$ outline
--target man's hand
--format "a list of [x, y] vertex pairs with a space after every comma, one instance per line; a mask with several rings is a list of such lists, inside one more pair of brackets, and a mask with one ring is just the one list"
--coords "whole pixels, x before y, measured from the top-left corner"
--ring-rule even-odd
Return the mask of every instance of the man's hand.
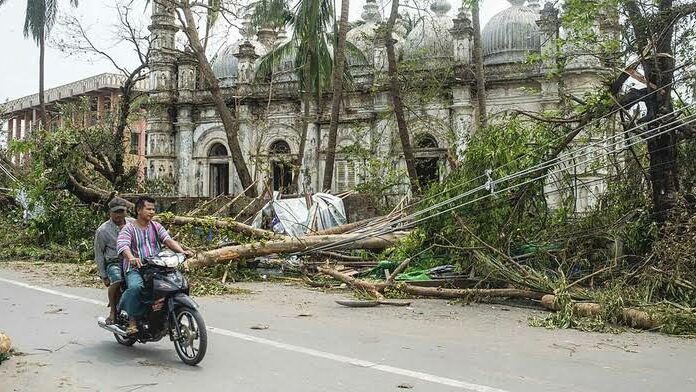
[[193, 250], [189, 249], [184, 249], [182, 253], [186, 255], [188, 257], [190, 257], [194, 255], [195, 254]]
[[142, 267], [142, 264], [139, 258], [133, 258], [129, 260], [129, 265], [130, 263], [131, 267], [138, 268]]
[[102, 281], [106, 287], [109, 287], [110, 285], [110, 281], [108, 277], [101, 277]]

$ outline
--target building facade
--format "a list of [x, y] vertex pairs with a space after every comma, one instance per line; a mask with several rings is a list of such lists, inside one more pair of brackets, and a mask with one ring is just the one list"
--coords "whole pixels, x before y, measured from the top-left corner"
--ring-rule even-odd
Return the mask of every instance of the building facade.
[[[198, 86], [195, 60], [174, 48], [175, 19], [173, 10], [154, 1], [151, 30], [155, 37], [151, 69], [151, 97], [160, 105], [148, 115], [147, 177], [171, 180], [181, 196], [213, 196], [223, 193], [238, 193], [243, 190], [233, 166], [225, 133], [208, 92]], [[462, 8], [454, 18], [448, 15], [451, 7], [447, 0], [438, 0], [429, 7], [431, 11], [408, 32], [398, 22], [395, 31], [399, 60], [412, 78], [417, 79], [442, 71], [441, 94], [408, 103], [408, 128], [414, 144], [419, 176], [423, 182], [439, 180], [448, 170], [446, 154], [464, 155], [468, 137], [475, 127], [477, 116], [473, 78], [471, 21], [467, 10]], [[281, 58], [273, 68], [272, 75], [262, 75], [258, 68], [264, 56], [289, 39], [284, 33], [262, 28], [255, 31], [246, 23], [241, 39], [226, 46], [212, 61], [213, 69], [221, 84], [225, 98], [235, 110], [239, 121], [239, 140], [259, 192], [269, 184], [274, 190], [285, 191], [295, 175], [290, 164], [299, 152], [304, 107], [292, 58]], [[489, 115], [512, 110], [521, 110], [536, 113], [559, 108], [561, 83], [565, 93], [580, 95], [599, 86], [605, 70], [595, 59], [573, 58], [562, 74], [549, 78], [549, 73], [555, 66], [555, 44], [559, 33], [557, 12], [550, 3], [542, 8], [539, 1], [513, 0], [508, 8], [493, 17], [482, 30], [483, 50], [486, 80], [486, 98]], [[361, 51], [362, 56], [349, 55], [348, 62], [353, 84], [344, 94], [338, 134], [338, 150], [332, 191], [339, 192], [355, 186], [366, 173], [365, 161], [343, 152], [357, 146], [381, 162], [385, 170], [406, 170], [387, 89], [385, 40], [377, 36], [382, 21], [375, 0], [367, 0], [359, 24], [348, 32], [347, 40]], [[320, 191], [327, 145], [331, 96], [327, 93], [320, 108], [312, 101], [310, 112], [319, 119], [308, 124], [305, 152], [299, 177], [300, 190]], [[529, 62], [532, 54], [540, 55], [541, 61]]]
[[[116, 113], [121, 93], [120, 88], [123, 84], [125, 77], [117, 74], [105, 73], [64, 85], [45, 90], [45, 105], [49, 120], [48, 128], [58, 127], [64, 122], [58, 106], [83, 99], [88, 99], [90, 103], [90, 112], [85, 115], [83, 120], [86, 125], [103, 118], [111, 113]], [[29, 136], [39, 120], [39, 94], [34, 94], [3, 103], [2, 118], [6, 125], [3, 130], [5, 142], [0, 147], [7, 147], [12, 141], [25, 139]], [[127, 165], [139, 167], [143, 178], [146, 162], [145, 154], [146, 150], [146, 121], [142, 119], [129, 124], [130, 136], [128, 134]], [[20, 165], [25, 161], [21, 155], [15, 154], [9, 157], [14, 164]], [[136, 89], [144, 93], [148, 90], [146, 80], [138, 84]]]

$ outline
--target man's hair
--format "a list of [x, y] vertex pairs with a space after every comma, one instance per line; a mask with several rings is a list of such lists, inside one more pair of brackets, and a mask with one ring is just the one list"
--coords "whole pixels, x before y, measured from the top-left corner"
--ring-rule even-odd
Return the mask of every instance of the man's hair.
[[148, 202], [154, 204], [156, 203], [156, 201], [153, 197], [147, 196], [141, 196], [136, 200], [135, 207], [136, 212], [143, 208], [144, 207], [146, 202]]

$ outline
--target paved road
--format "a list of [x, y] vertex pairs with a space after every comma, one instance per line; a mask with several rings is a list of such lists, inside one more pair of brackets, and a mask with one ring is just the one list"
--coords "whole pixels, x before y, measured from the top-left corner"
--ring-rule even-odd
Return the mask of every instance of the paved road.
[[[326, 294], [280, 284], [251, 284], [256, 294], [237, 297], [215, 297], [198, 299], [210, 330], [208, 355], [197, 368], [180, 364], [169, 341], [126, 348], [116, 344], [112, 336], [96, 326], [95, 317], [105, 314], [103, 290], [49, 285], [42, 278], [0, 268], [0, 329], [12, 336], [16, 348], [25, 354], [0, 365], [0, 391], [285, 391], [429, 391], [519, 392], [528, 391], [696, 391], [696, 341], [645, 333], [614, 335], [581, 333], [576, 331], [551, 331], [527, 326], [527, 318], [535, 312], [497, 305], [454, 306], [442, 301], [418, 300], [409, 308], [382, 308], [352, 309], [339, 307], [333, 301], [344, 294]], [[251, 330], [251, 325], [268, 324], [269, 330]]]

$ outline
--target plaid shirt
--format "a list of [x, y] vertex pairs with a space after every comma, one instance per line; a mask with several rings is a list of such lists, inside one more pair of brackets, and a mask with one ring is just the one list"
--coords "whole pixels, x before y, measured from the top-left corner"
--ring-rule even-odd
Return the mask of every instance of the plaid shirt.
[[[122, 228], [118, 236], [117, 243], [117, 251], [120, 256], [125, 249], [129, 249], [132, 255], [136, 258], [142, 259], [159, 254], [162, 246], [171, 237], [164, 227], [159, 223], [151, 220], [146, 228], [141, 228], [135, 221], [127, 224]], [[124, 274], [130, 270], [130, 263], [124, 259], [123, 264]]]

